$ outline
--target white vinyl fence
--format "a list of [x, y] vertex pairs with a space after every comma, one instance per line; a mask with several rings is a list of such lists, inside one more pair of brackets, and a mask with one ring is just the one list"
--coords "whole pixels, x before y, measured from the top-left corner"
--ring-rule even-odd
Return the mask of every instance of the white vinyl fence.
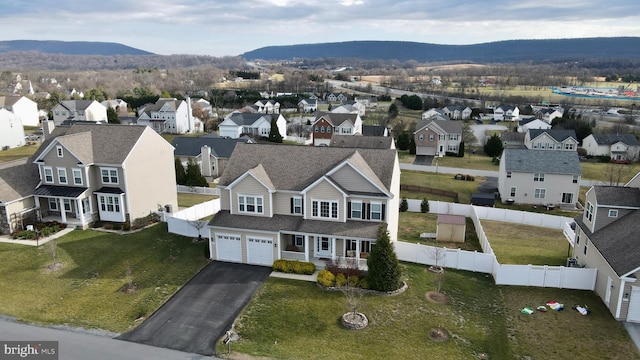
[[177, 185], [177, 192], [180, 193], [191, 193], [196, 194], [211, 195], [215, 195], [219, 196], [221, 191], [217, 188], [203, 187], [189, 186], [181, 185]]
[[[482, 253], [453, 249], [444, 249], [444, 253], [436, 248], [430, 246], [400, 242], [394, 243], [399, 260], [429, 265], [439, 265], [444, 267], [492, 274], [497, 285], [512, 285], [550, 287], [586, 290], [593, 290], [595, 285], [597, 269], [541, 265], [503, 265], [498, 262], [490, 245], [490, 241], [485, 234], [480, 220], [492, 220], [524, 224], [558, 229], [562, 229], [568, 241], [573, 244], [574, 233], [569, 224], [573, 222], [572, 218], [504, 209], [499, 209], [461, 204], [435, 201], [429, 201], [429, 212], [459, 215], [471, 218], [474, 223], [479, 241], [482, 249]], [[409, 200], [409, 211], [420, 211], [421, 200]]]
[[169, 232], [185, 236], [193, 237], [197, 237], [200, 235], [204, 237], [208, 237], [208, 230], [207, 225], [208, 221], [204, 221], [198, 220], [217, 213], [220, 209], [220, 199], [214, 199], [209, 201], [195, 205], [189, 208], [171, 214], [167, 214], [166, 219]]

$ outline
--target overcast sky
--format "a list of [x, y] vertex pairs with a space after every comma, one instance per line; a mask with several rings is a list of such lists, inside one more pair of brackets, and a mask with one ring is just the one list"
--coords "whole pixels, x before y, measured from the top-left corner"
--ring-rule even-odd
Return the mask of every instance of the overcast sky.
[[640, 36], [640, 1], [634, 0], [438, 0], [157, 0], [2, 0], [0, 7], [0, 40], [47, 40], [115, 42], [159, 54], [196, 54], [217, 56], [236, 55], [266, 46], [366, 40], [395, 40], [442, 44], [472, 44], [503, 40], [591, 37]]

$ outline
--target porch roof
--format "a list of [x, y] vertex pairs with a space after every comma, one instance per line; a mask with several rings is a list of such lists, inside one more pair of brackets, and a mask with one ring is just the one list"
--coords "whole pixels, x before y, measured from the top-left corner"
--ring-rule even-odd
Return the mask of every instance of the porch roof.
[[118, 187], [103, 187], [95, 191], [94, 192], [94, 193], [111, 194], [121, 194], [125, 192]]
[[34, 191], [34, 195], [38, 196], [59, 197], [72, 198], [76, 198], [89, 188], [83, 187], [62, 186], [56, 185], [41, 185]]
[[222, 210], [217, 213], [209, 223], [210, 227], [228, 228], [250, 230], [276, 232], [280, 231], [324, 235], [328, 235], [359, 238], [376, 239], [378, 227], [383, 223], [376, 222], [347, 220], [346, 222], [339, 222], [303, 219], [301, 216], [274, 215], [273, 217], [264, 217], [232, 214], [227, 210]]

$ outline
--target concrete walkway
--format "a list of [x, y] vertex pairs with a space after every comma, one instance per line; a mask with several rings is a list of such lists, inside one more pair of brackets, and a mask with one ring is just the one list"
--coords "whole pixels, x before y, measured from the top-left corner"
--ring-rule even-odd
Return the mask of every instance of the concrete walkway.
[[639, 351], [640, 351], [640, 323], [632, 323], [624, 321], [623, 324]]
[[278, 278], [282, 278], [298, 280], [313, 282], [317, 281], [318, 270], [311, 275], [295, 274], [287, 273], [272, 271], [270, 275], [270, 277]]
[[44, 244], [52, 240], [63, 236], [73, 231], [75, 228], [65, 228], [55, 233], [50, 236], [36, 240], [24, 240], [12, 239], [11, 236], [0, 236], [0, 243], [7, 243], [23, 245], [32, 246], [39, 246]]

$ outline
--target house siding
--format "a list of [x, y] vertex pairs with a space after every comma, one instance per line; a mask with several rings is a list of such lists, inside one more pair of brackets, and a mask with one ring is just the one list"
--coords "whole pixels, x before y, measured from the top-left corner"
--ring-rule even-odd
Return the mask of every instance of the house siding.
[[309, 218], [313, 219], [312, 212], [312, 200], [321, 200], [338, 201], [338, 219], [330, 219], [322, 218], [326, 221], [345, 221], [345, 209], [344, 196], [331, 184], [325, 180], [324, 180], [307, 192], [304, 200], [305, 202], [305, 218]]
[[[438, 134], [434, 131], [428, 128], [419, 131], [415, 136], [416, 150], [416, 155], [427, 155], [432, 156], [436, 154], [438, 143]], [[429, 140], [429, 135], [433, 135], [433, 140]], [[420, 135], [424, 135], [424, 139], [420, 140]]]
[[227, 189], [221, 189], [220, 194], [220, 204], [221, 210], [229, 210], [231, 209], [230, 200], [230, 191]]
[[[594, 232], [612, 223], [633, 211], [629, 209], [621, 209], [608, 207], [598, 206], [597, 211], [595, 218], [595, 227]], [[618, 210], [618, 217], [608, 217], [609, 209]]]
[[[579, 191], [579, 183], [573, 183], [573, 175], [569, 174], [556, 174], [544, 173], [544, 181], [540, 182], [534, 181], [534, 173], [524, 172], [511, 172], [511, 178], [506, 177], [506, 170], [501, 170], [499, 178], [499, 191], [503, 202], [509, 199], [514, 199], [515, 203], [541, 205], [562, 203], [562, 197], [563, 193], [569, 193], [573, 194], [573, 204], [577, 203]], [[545, 198], [535, 198], [535, 189], [545, 189]], [[510, 193], [511, 187], [516, 187], [516, 195], [511, 197]]]
[[[298, 193], [292, 192], [277, 192], [273, 194], [273, 212], [275, 216], [275, 214], [288, 215], [294, 215], [291, 211], [291, 200], [294, 196], [298, 197], [302, 197], [302, 195]], [[307, 204], [303, 204], [304, 207]]]
[[244, 195], [263, 196], [263, 214], [250, 214], [253, 216], [264, 216], [271, 217], [272, 215], [270, 211], [271, 202], [268, 190], [252, 176], [247, 176], [238, 183], [232, 188], [233, 213], [240, 213], [239, 209], [238, 198], [240, 194]]
[[[606, 305], [605, 301], [607, 292], [608, 278], [612, 279], [612, 284], [610, 302], [608, 308], [611, 313], [617, 320], [621, 320], [621, 317], [616, 317], [616, 313], [619, 301], [621, 301], [618, 296], [622, 281], [609, 266], [593, 244], [589, 243], [586, 257], [581, 251], [578, 255], [578, 263], [584, 265], [588, 268], [597, 268], [598, 270], [596, 277], [596, 285], [594, 291], [602, 300]], [[588, 237], [584, 236], [585, 240]], [[624, 316], [626, 318], [626, 312]]]
[[344, 188], [348, 191], [354, 191], [372, 193], [380, 193], [380, 190], [372, 184], [353, 168], [350, 166], [343, 166], [340, 170], [335, 173], [331, 175], [331, 178], [337, 182]]

